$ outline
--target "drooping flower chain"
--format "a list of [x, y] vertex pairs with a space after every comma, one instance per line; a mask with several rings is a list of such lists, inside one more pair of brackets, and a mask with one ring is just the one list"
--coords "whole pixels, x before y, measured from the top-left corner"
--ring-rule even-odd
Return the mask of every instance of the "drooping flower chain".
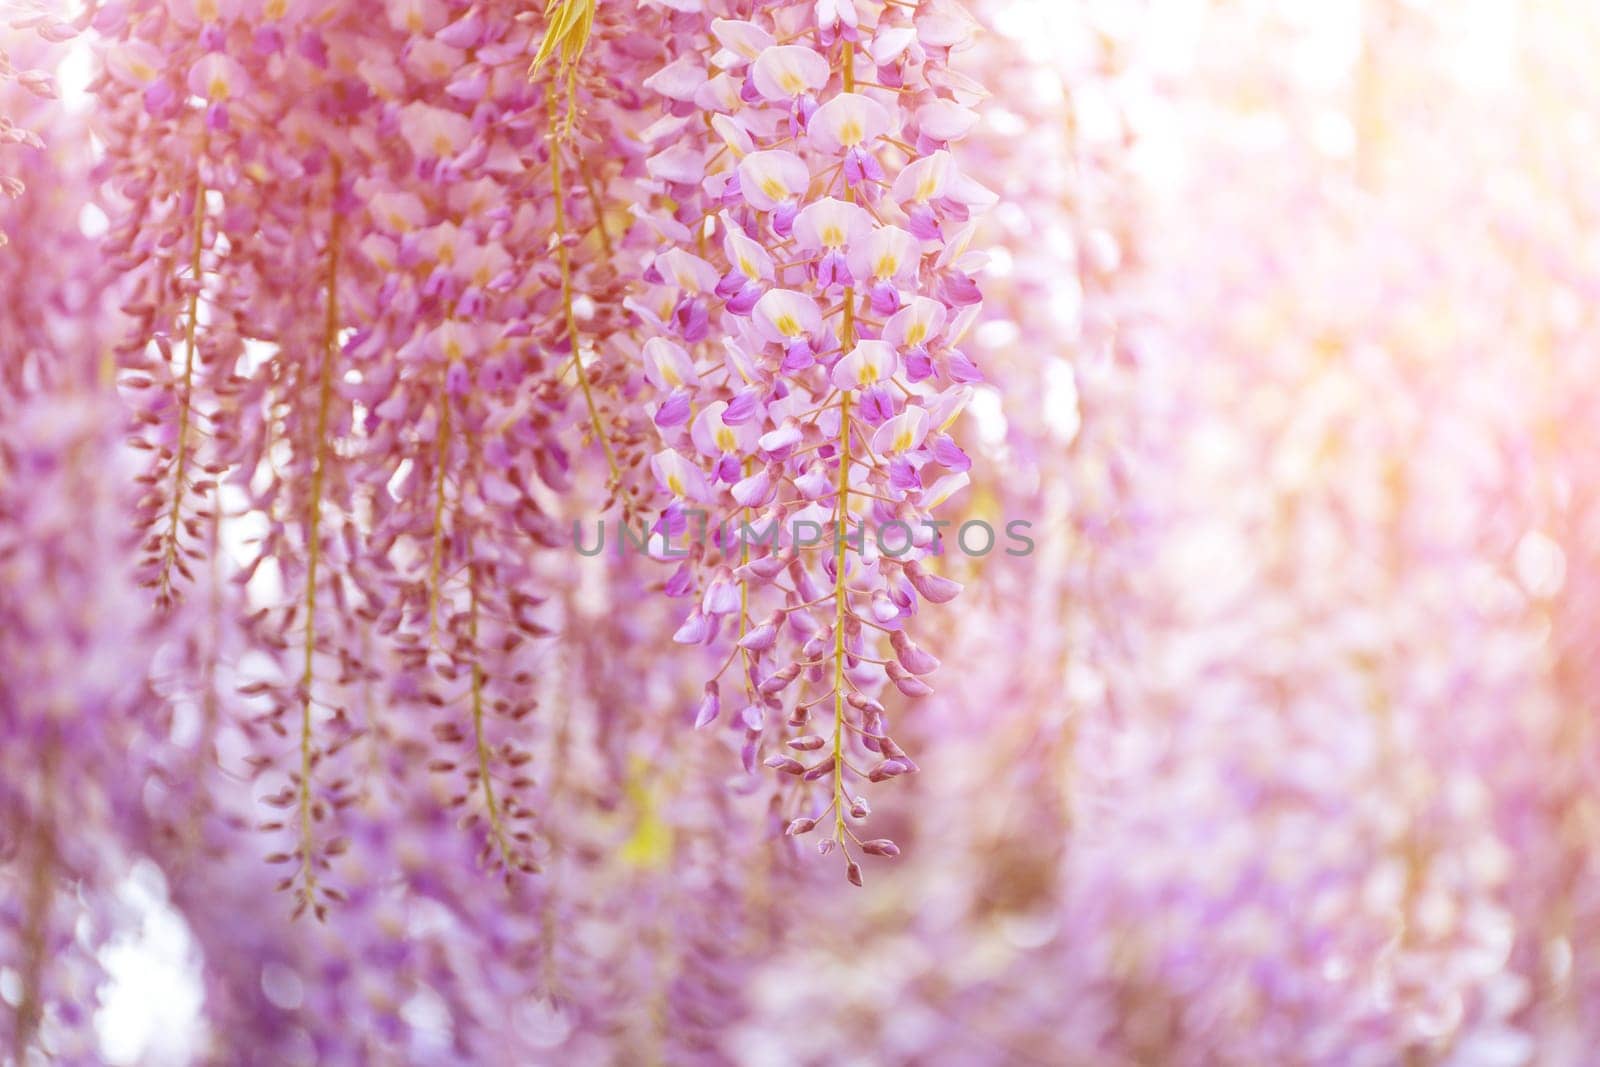
[[922, 603], [948, 602], [960, 587], [937, 574], [937, 508], [966, 484], [967, 457], [946, 432], [981, 374], [959, 345], [980, 310], [971, 216], [993, 197], [960, 172], [950, 148], [971, 129], [981, 89], [949, 68], [949, 55], [968, 41], [973, 25], [957, 7], [841, 3], [768, 5], [752, 19], [737, 18], [739, 5], [680, 20], [675, 59], [645, 82], [674, 106], [649, 132], [657, 148], [646, 164], [660, 192], [642, 222], [664, 246], [650, 258], [631, 305], [644, 326], [640, 356], [662, 445], [650, 462], [660, 490], [672, 498], [654, 531], [659, 555], [687, 545], [689, 556], [666, 585], [692, 604], [675, 640], [728, 650], [695, 715], [700, 728], [718, 720], [726, 696], [748, 768], [759, 762], [797, 781], [786, 800], [791, 836], [830, 824], [821, 852], [842, 848], [851, 881], [862, 879], [856, 853], [896, 854], [891, 840], [861, 840], [850, 826], [870, 810], [861, 787], [917, 769], [887, 730], [886, 692], [921, 697], [938, 662], [910, 639], [908, 625]]

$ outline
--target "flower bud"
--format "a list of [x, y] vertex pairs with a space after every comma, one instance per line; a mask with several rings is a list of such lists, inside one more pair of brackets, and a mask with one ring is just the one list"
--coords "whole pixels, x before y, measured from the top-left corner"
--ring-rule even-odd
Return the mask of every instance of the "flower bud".
[[940, 660], [919, 648], [903, 631], [897, 631], [891, 635], [891, 644], [901, 665], [909, 672], [916, 675], [924, 675], [932, 673], [940, 667]]
[[954, 599], [962, 590], [961, 584], [950, 579], [924, 571], [918, 562], [914, 560], [906, 564], [904, 571], [914, 587], [924, 600], [936, 604], [942, 604]]
[[694, 729], [702, 729], [716, 720], [720, 712], [720, 701], [718, 684], [715, 680], [705, 683], [703, 698], [698, 707], [694, 723]]
[[831, 756], [820, 761], [805, 771], [804, 780], [808, 782], [831, 776], [835, 771], [835, 763]]
[[868, 773], [869, 780], [873, 782], [880, 782], [907, 773], [910, 768], [905, 762], [895, 759], [886, 759], [875, 765]]
[[699, 609], [695, 607], [690, 613], [683, 623], [673, 635], [674, 642], [681, 644], [693, 645], [703, 642], [709, 634], [709, 624], [705, 616]]
[[798, 663], [793, 663], [773, 673], [760, 685], [759, 690], [761, 694], [769, 696], [781, 692], [786, 688], [798, 677], [801, 668]]
[[802, 775], [805, 771], [804, 765], [790, 757], [775, 755], [767, 758], [764, 762], [765, 766], [783, 773], [795, 775]]
[[778, 634], [777, 628], [773, 620], [768, 620], [748, 632], [738, 643], [739, 647], [752, 652], [765, 652], [775, 645]]
[[928, 696], [934, 691], [931, 687], [901, 667], [899, 663], [891, 661], [886, 668], [889, 678], [904, 695], [915, 698]]
[[740, 722], [748, 730], [752, 732], [759, 732], [763, 729], [765, 721], [765, 711], [759, 704], [752, 704], [745, 707], [740, 713]]

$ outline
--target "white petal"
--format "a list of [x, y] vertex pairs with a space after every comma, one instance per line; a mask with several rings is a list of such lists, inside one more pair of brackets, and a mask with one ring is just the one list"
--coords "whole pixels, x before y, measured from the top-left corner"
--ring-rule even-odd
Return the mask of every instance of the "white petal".
[[893, 124], [888, 110], [876, 100], [861, 93], [841, 93], [822, 105], [814, 114], [808, 127], [808, 134], [813, 144], [821, 151], [835, 153], [864, 144], [869, 144], [888, 132]]
[[757, 91], [767, 100], [776, 102], [815, 92], [826, 84], [831, 72], [827, 60], [810, 48], [797, 45], [775, 45], [764, 50], [755, 61], [751, 70], [752, 81]]
[[692, 101], [696, 92], [708, 79], [701, 59], [691, 56], [683, 56], [644, 80], [643, 87], [668, 98], [685, 102]]

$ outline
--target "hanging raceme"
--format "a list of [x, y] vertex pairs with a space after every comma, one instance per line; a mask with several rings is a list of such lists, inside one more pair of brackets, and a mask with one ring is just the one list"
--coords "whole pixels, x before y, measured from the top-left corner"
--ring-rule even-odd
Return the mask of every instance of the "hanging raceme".
[[937, 535], [936, 510], [966, 484], [967, 457], [948, 435], [980, 373], [959, 346], [980, 310], [971, 216], [994, 197], [959, 171], [949, 147], [965, 133], [980, 90], [948, 67], [949, 54], [966, 43], [972, 25], [950, 16], [913, 18], [910, 9], [788, 6], [743, 19], [731, 4], [709, 27], [686, 26], [676, 58], [645, 82], [674, 105], [650, 132], [656, 150], [646, 164], [658, 190], [650, 225], [669, 246], [652, 258], [632, 303], [643, 323], [641, 352], [661, 447], [651, 461], [661, 490], [672, 498], [655, 530], [665, 542], [688, 543], [689, 558], [666, 585], [670, 595], [692, 599], [678, 641], [729, 646], [695, 718], [701, 728], [719, 719], [725, 688], [733, 688], [731, 725], [744, 736], [744, 758], [800, 780], [786, 793], [790, 835], [828, 824], [820, 851], [841, 850], [850, 880], [860, 883], [859, 854], [895, 855], [892, 841], [861, 838], [852, 826], [867, 817], [863, 786], [918, 769], [887, 731], [889, 691], [911, 700], [932, 692], [923, 678], [938, 666], [906, 633], [920, 604], [948, 602], [959, 588], [930, 568], [946, 542]]

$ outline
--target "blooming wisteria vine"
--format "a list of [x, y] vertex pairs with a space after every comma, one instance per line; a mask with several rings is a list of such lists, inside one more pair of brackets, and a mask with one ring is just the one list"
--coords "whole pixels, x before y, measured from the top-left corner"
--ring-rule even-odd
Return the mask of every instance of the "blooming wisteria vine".
[[1578, 5], [1188, 4], [1165, 0], [17, 0], [0, 6], [0, 1063], [903, 1064], [1589, 1064], [1599, 1018], [1595, 749], [1594, 236], [1598, 18]]
[[[940, 546], [936, 510], [966, 484], [970, 460], [948, 433], [981, 373], [958, 346], [980, 310], [971, 215], [994, 197], [962, 173], [949, 151], [973, 126], [980, 87], [949, 67], [950, 53], [970, 43], [972, 25], [956, 7], [856, 9], [792, 4], [749, 19], [680, 20], [675, 58], [644, 82], [673, 105], [646, 133], [659, 206], [643, 217], [665, 246], [648, 257], [630, 304], [647, 327], [639, 355], [655, 399], [648, 404], [662, 446], [650, 459], [656, 481], [673, 498], [655, 527], [664, 555], [675, 538], [692, 546], [665, 588], [691, 604], [673, 639], [686, 645], [726, 644], [729, 650], [694, 714], [697, 728], [717, 722], [725, 699], [749, 769], [765, 749], [764, 766], [800, 780], [777, 800], [788, 834], [800, 836], [825, 823], [820, 851], [841, 850], [850, 881], [863, 881], [857, 854], [897, 855], [892, 839], [859, 837], [851, 826], [870, 813], [863, 787], [918, 768], [887, 731], [886, 687], [912, 699], [932, 692], [922, 678], [940, 665], [907, 634], [920, 603], [947, 603], [960, 588], [928, 566]], [[737, 4], [709, 14], [736, 16]]]

